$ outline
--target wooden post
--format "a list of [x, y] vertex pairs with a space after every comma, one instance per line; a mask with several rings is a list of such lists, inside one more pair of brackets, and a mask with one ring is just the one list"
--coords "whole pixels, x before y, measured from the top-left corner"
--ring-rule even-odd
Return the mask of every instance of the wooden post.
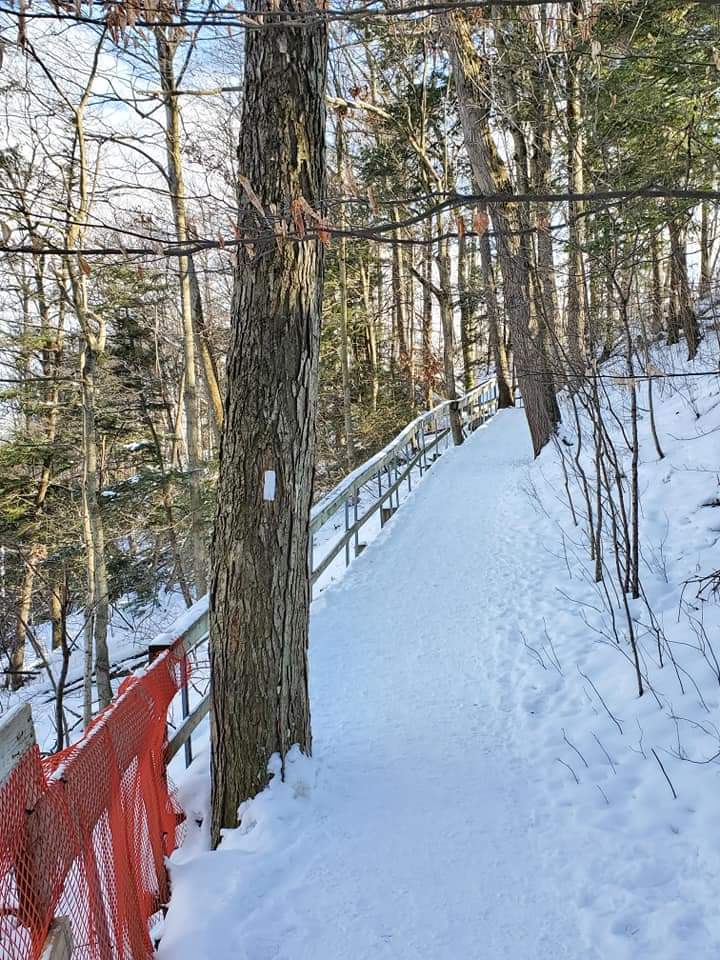
[[73, 948], [72, 928], [68, 917], [55, 918], [52, 923], [41, 955], [39, 960], [71, 960]]
[[0, 789], [4, 785], [24, 754], [35, 745], [35, 734], [30, 703], [22, 703], [12, 709], [0, 718]]

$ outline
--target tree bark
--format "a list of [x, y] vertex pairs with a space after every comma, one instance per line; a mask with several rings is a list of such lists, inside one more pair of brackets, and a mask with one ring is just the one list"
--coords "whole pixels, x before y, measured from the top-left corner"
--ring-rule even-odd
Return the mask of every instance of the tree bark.
[[[309, 521], [313, 479], [323, 263], [322, 245], [316, 237], [292, 238], [307, 206], [319, 214], [325, 196], [324, 103], [327, 44], [325, 26], [320, 21], [246, 33], [243, 120], [237, 158], [245, 187], [240, 197], [239, 224], [253, 236], [238, 252], [213, 550], [210, 620], [212, 685], [212, 842], [217, 845], [222, 827], [235, 827], [239, 803], [261, 790], [268, 781], [268, 761], [277, 752], [283, 760], [293, 743], [307, 754], [311, 746], [307, 656], [310, 591], [308, 565]], [[277, 236], [253, 202], [285, 219], [291, 238]], [[308, 0], [283, 0], [283, 11], [308, 14]], [[274, 9], [273, 0], [249, 0], [245, 8], [252, 14]]]
[[510, 367], [503, 332], [500, 327], [499, 313], [492, 260], [490, 241], [485, 231], [479, 241], [483, 282], [483, 288], [486, 307], [488, 326], [488, 342], [495, 368], [495, 373], [498, 386], [498, 407], [501, 409], [510, 407], [514, 405]]
[[653, 230], [651, 237], [652, 279], [652, 333], [656, 336], [661, 332], [663, 325], [663, 283], [661, 263], [661, 237], [658, 230]]
[[[394, 340], [392, 345], [393, 355], [398, 357], [398, 364], [401, 378], [404, 378], [408, 370], [407, 327], [406, 282], [405, 258], [402, 246], [394, 242], [392, 250], [392, 278], [394, 329]], [[400, 214], [396, 205], [393, 209], [393, 219], [399, 222]], [[399, 231], [394, 234], [394, 238], [399, 238]]]
[[468, 392], [473, 388], [475, 380], [471, 330], [471, 310], [469, 280], [469, 258], [466, 237], [462, 229], [458, 241], [458, 285], [460, 316], [461, 347], [463, 360], [463, 382], [465, 391]]
[[701, 223], [700, 228], [700, 273], [699, 296], [700, 300], [706, 299], [711, 291], [712, 270], [711, 266], [712, 242], [710, 234], [709, 202], [703, 201], [700, 206]]
[[688, 359], [692, 359], [696, 356], [699, 340], [699, 330], [694, 310], [692, 306], [688, 274], [684, 232], [680, 223], [676, 217], [671, 217], [668, 224], [671, 248], [671, 261], [674, 285], [675, 317], [685, 334], [688, 351]]
[[371, 407], [373, 411], [377, 410], [379, 391], [378, 349], [375, 313], [371, 289], [371, 262], [368, 258], [367, 266], [361, 259], [361, 274], [363, 293], [363, 299], [368, 350], [368, 362], [371, 385]]

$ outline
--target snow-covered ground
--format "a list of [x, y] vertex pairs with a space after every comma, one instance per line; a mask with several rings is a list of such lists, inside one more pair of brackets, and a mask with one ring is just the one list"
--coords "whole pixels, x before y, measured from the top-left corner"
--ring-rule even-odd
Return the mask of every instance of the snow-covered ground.
[[[522, 410], [504, 412], [439, 461], [411, 498], [343, 577], [315, 600], [310, 624], [314, 757], [294, 756], [284, 783], [276, 777], [264, 793], [243, 807], [241, 827], [226, 834], [219, 852], [207, 853], [207, 744], [180, 785], [190, 818], [188, 840], [172, 859], [173, 896], [159, 952], [159, 960], [306, 960], [523, 958], [710, 960], [720, 950], [720, 923], [713, 895], [720, 877], [719, 767], [711, 758], [718, 749], [717, 719], [720, 683], [679, 605], [684, 579], [717, 568], [718, 522], [709, 503], [717, 492], [720, 410], [716, 377], [672, 380], [656, 399], [658, 425], [667, 456], [657, 464], [644, 416], [641, 467], [646, 541], [643, 581], [664, 622], [679, 668], [653, 663], [653, 636], [640, 630], [645, 670], [655, 690], [638, 699], [625, 652], [596, 633], [609, 616], [601, 607], [578, 531], [570, 524], [556, 452], [551, 447], [533, 464]], [[707, 603], [702, 615], [711, 640], [717, 635], [718, 609]], [[622, 420], [627, 391], [610, 384], [608, 397]], [[677, 351], [665, 351], [662, 362], [683, 368]], [[674, 800], [659, 757], [679, 796]]]

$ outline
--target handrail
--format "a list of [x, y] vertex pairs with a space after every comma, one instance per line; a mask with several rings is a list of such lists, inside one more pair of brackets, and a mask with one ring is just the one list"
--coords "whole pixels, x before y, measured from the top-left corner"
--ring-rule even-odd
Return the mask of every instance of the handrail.
[[376, 476], [396, 455], [398, 450], [405, 446], [419, 431], [425, 424], [434, 422], [441, 414], [448, 416], [452, 403], [457, 403], [460, 412], [470, 407], [476, 399], [490, 389], [494, 389], [497, 382], [495, 377], [491, 377], [456, 401], [444, 401], [419, 416], [409, 424], [384, 448], [364, 464], [346, 477], [311, 510], [310, 534], [316, 533], [326, 520], [338, 510], [346, 498]]
[[[497, 379], [491, 376], [457, 401], [444, 401], [411, 422], [384, 448], [345, 478], [312, 508], [311, 512], [309, 558], [310, 577], [312, 586], [345, 548], [347, 566], [350, 562], [350, 544], [355, 538], [356, 556], [360, 551], [358, 536], [360, 529], [380, 510], [383, 524], [383, 505], [396, 499], [393, 511], [399, 506], [399, 488], [407, 480], [410, 489], [413, 469], [419, 467], [421, 475], [442, 452], [439, 447], [450, 435], [450, 406], [456, 404], [464, 428], [471, 431], [491, 417], [497, 409]], [[187, 654], [207, 640], [209, 630], [208, 599], [207, 595], [187, 610], [171, 629], [154, 640], [150, 647], [151, 653], [176, 644]], [[165, 748], [166, 764], [185, 746], [186, 766], [191, 760], [191, 736], [210, 708], [210, 692], [190, 711], [185, 689], [183, 699], [183, 719]], [[321, 528], [344, 507], [345, 511], [344, 532], [315, 566], [314, 561], [314, 541]], [[356, 515], [360, 490], [373, 480], [378, 480], [378, 493], [362, 516]], [[387, 476], [387, 486], [383, 489], [383, 476]]]

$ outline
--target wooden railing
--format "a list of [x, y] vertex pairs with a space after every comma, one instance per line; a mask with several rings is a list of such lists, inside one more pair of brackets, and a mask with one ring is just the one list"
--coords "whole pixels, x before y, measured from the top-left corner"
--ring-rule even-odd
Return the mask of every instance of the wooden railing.
[[[320, 578], [344, 552], [345, 567], [365, 548], [359, 537], [361, 530], [378, 512], [381, 527], [400, 505], [400, 492], [405, 482], [411, 492], [414, 471], [419, 478], [451, 444], [450, 416], [452, 401], [444, 401], [409, 424], [390, 444], [342, 481], [312, 509], [310, 527], [309, 564], [311, 583], [314, 587]], [[188, 610], [169, 632], [158, 637], [150, 646], [149, 654], [151, 658], [161, 650], [180, 641], [184, 651], [189, 655], [208, 640], [208, 598], [204, 597]], [[488, 420], [497, 410], [497, 382], [493, 376], [456, 401], [464, 432], [469, 433]], [[182, 692], [182, 720], [168, 742], [165, 756], [168, 763], [184, 746], [186, 766], [192, 761], [191, 736], [210, 709], [209, 692], [191, 710], [188, 691], [185, 687]], [[332, 525], [327, 537], [322, 536], [324, 529]]]

